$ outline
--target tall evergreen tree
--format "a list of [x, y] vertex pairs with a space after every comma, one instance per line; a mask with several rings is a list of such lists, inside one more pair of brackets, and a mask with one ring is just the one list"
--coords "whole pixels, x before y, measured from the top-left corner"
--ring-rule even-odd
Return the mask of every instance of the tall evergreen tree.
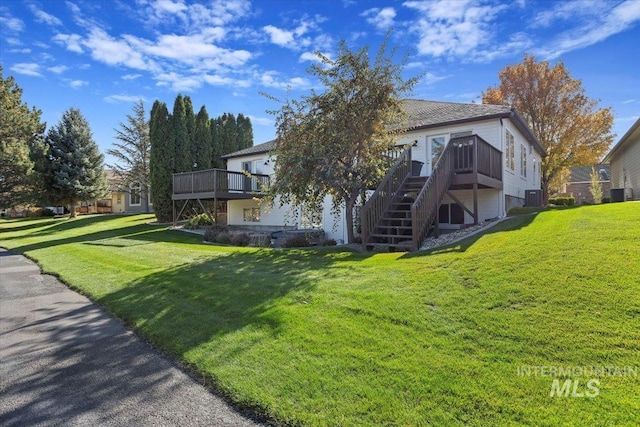
[[170, 222], [173, 216], [172, 191], [172, 174], [174, 171], [174, 162], [175, 148], [173, 134], [171, 127], [172, 121], [167, 108], [166, 104], [156, 100], [152, 106], [149, 124], [150, 141], [151, 145], [150, 160], [150, 175], [151, 191], [154, 207], [155, 214], [159, 222]]
[[238, 150], [240, 150], [254, 146], [253, 145], [253, 132], [250, 118], [239, 113], [237, 117], [236, 123], [237, 131], [237, 144]]
[[0, 64], [0, 208], [7, 208], [25, 202], [32, 202], [34, 186], [34, 163], [30, 155], [32, 147], [42, 141], [45, 125], [40, 122], [41, 111], [34, 108], [30, 109], [27, 104], [21, 102], [22, 90], [11, 76], [5, 80], [2, 75], [2, 68]]
[[140, 185], [142, 203], [145, 212], [149, 212], [150, 163], [150, 153], [151, 147], [149, 133], [149, 124], [146, 118], [143, 100], [139, 100], [133, 107], [133, 115], [128, 113], [126, 123], [120, 123], [120, 129], [116, 129], [116, 138], [119, 142], [113, 144], [114, 148], [108, 150], [107, 153], [116, 159], [115, 163], [109, 166], [122, 182], [131, 184], [135, 183]]
[[206, 109], [203, 105], [196, 117], [195, 127], [194, 156], [194, 164], [198, 165], [193, 169], [200, 170], [211, 168], [212, 152], [212, 146], [211, 141], [212, 137], [210, 127], [210, 120]]
[[221, 158], [223, 149], [222, 136], [222, 118], [220, 117], [210, 119], [211, 142], [212, 152], [212, 159], [211, 164], [213, 168], [224, 168], [224, 163]]
[[221, 119], [221, 141], [222, 145], [221, 156], [238, 150], [237, 137], [237, 132], [236, 121], [235, 117], [233, 113], [224, 113]]
[[190, 148], [187, 124], [187, 116], [184, 98], [179, 94], [175, 100], [173, 110], [171, 127], [172, 127], [174, 143], [174, 152], [173, 157], [174, 161], [173, 170], [175, 172], [185, 172], [191, 170], [190, 157]]
[[103, 163], [104, 157], [93, 139], [89, 125], [80, 111], [74, 108], [69, 108], [63, 115], [60, 122], [48, 132], [45, 141], [48, 150], [47, 155], [48, 160], [46, 168], [43, 172], [47, 179], [48, 186], [47, 190], [53, 201], [68, 204], [71, 213], [71, 217], [75, 217], [75, 207], [78, 201], [91, 200], [106, 196], [108, 188]]
[[192, 102], [190, 96], [185, 96], [183, 100], [185, 108], [185, 121], [187, 132], [187, 138], [186, 143], [187, 147], [188, 159], [184, 162], [189, 166], [188, 171], [195, 169], [195, 165], [198, 163], [195, 137], [196, 119]]

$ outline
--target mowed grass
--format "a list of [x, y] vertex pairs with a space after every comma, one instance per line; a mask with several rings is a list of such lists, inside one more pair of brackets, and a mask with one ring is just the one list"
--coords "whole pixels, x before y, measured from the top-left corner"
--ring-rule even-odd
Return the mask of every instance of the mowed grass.
[[[640, 378], [632, 374], [600, 376], [597, 397], [550, 397], [553, 379], [568, 379], [554, 375], [520, 375], [524, 367], [637, 367], [640, 363], [640, 203], [621, 203], [544, 212], [510, 219], [479, 235], [444, 249], [412, 254], [362, 254], [335, 249], [281, 250], [238, 248], [202, 244], [199, 237], [150, 225], [151, 216], [94, 216], [75, 219], [0, 221], [0, 245], [37, 259], [45, 271], [57, 274], [71, 286], [88, 295], [134, 327], [155, 344], [198, 371], [233, 402], [279, 424], [316, 425], [420, 426], [425, 425], [637, 425], [640, 420]], [[590, 376], [569, 377], [578, 381], [577, 395], [584, 393]]]

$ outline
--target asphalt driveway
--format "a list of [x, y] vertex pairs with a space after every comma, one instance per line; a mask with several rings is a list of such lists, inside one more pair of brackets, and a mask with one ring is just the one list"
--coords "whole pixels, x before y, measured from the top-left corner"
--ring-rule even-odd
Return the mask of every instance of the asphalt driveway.
[[256, 426], [255, 422], [243, 416], [179, 369], [172, 361], [166, 358], [87, 298], [72, 291], [52, 276], [42, 275], [38, 266], [23, 256], [13, 255], [0, 247], [0, 425], [7, 427], [44, 425], [88, 426]]

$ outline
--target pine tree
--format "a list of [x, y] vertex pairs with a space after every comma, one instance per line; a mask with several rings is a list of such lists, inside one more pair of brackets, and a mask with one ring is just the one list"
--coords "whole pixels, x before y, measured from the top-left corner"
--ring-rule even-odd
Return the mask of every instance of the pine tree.
[[222, 154], [223, 147], [222, 140], [222, 121], [221, 117], [219, 117], [210, 119], [211, 142], [212, 152], [212, 159], [211, 164], [213, 168], [223, 168], [224, 164], [221, 158]]
[[27, 104], [21, 102], [22, 90], [11, 76], [5, 80], [2, 75], [2, 67], [0, 64], [0, 208], [7, 208], [22, 203], [33, 201], [34, 189], [39, 186], [34, 181], [34, 162], [30, 154], [34, 146], [41, 142], [46, 125], [40, 122], [41, 111], [34, 108], [30, 109]]
[[253, 132], [250, 118], [245, 116], [240, 112], [237, 117], [236, 123], [237, 131], [237, 144], [238, 150], [240, 150], [254, 146], [253, 145]]
[[47, 133], [46, 140], [48, 161], [44, 173], [47, 177], [48, 191], [54, 201], [70, 204], [71, 217], [75, 217], [75, 205], [80, 201], [97, 199], [106, 195], [108, 189], [103, 162], [104, 158], [92, 136], [89, 124], [78, 109], [71, 108], [63, 114], [60, 122]]
[[198, 162], [196, 144], [195, 137], [196, 119], [192, 102], [189, 96], [185, 96], [183, 100], [185, 108], [185, 121], [187, 132], [187, 138], [185, 142], [186, 146], [186, 150], [188, 157], [185, 163], [188, 167], [187, 171], [195, 170], [195, 166]]
[[194, 164], [198, 165], [194, 169], [199, 170], [210, 169], [211, 167], [212, 151], [210, 121], [206, 108], [202, 106], [196, 118], [195, 127], [194, 150]]
[[231, 113], [224, 113], [221, 119], [221, 141], [222, 145], [221, 156], [228, 154], [238, 150], [237, 139], [237, 134], [236, 121], [235, 116]]
[[174, 151], [173, 156], [174, 161], [173, 170], [174, 173], [190, 171], [192, 164], [190, 164], [190, 148], [187, 124], [187, 116], [184, 98], [179, 94], [175, 99], [171, 123], [173, 134]]
[[149, 133], [149, 124], [146, 119], [143, 100], [139, 100], [133, 107], [133, 115], [128, 114], [126, 123], [120, 123], [120, 129], [116, 129], [116, 138], [119, 142], [113, 144], [114, 148], [108, 150], [107, 153], [116, 159], [116, 163], [109, 166], [120, 180], [125, 183], [136, 183], [140, 185], [141, 191], [141, 198], [145, 212], [149, 212], [149, 200], [150, 174], [149, 167], [151, 147]]
[[174, 171], [174, 158], [175, 150], [173, 134], [171, 127], [172, 121], [167, 108], [166, 104], [159, 101], [155, 101], [151, 110], [151, 114], [149, 126], [151, 148], [150, 157], [150, 175], [151, 191], [154, 207], [154, 212], [159, 222], [171, 222], [173, 215], [172, 190], [172, 174]]

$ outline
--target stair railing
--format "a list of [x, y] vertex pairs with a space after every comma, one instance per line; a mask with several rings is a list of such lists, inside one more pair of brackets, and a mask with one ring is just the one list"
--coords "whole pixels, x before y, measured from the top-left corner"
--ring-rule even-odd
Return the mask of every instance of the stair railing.
[[442, 153], [433, 169], [431, 174], [425, 183], [413, 204], [411, 208], [412, 224], [412, 250], [415, 251], [419, 249], [427, 235], [430, 226], [434, 221], [442, 199], [451, 182], [454, 173], [453, 160], [453, 144], [449, 143]]
[[365, 248], [369, 242], [372, 233], [375, 229], [384, 213], [388, 208], [394, 198], [406, 179], [411, 173], [411, 146], [402, 151], [396, 162], [387, 173], [375, 191], [369, 198], [365, 204], [361, 209], [361, 235], [362, 243]]

